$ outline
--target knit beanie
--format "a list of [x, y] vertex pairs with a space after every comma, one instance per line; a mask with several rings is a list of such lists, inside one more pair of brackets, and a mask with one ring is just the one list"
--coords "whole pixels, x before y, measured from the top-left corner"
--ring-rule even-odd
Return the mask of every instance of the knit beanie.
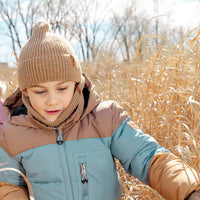
[[54, 81], [70, 81], [81, 82], [81, 74], [82, 74], [80, 65], [70, 44], [62, 36], [55, 34], [51, 32], [50, 27], [48, 23], [44, 21], [38, 21], [33, 28], [33, 33], [32, 35], [21, 50], [19, 57], [17, 72], [18, 70], [18, 78], [19, 86], [22, 91], [26, 88], [45, 82]]

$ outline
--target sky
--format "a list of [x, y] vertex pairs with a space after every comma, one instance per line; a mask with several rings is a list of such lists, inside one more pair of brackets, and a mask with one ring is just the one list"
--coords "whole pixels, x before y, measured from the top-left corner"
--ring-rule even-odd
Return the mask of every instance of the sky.
[[[162, 17], [167, 19], [171, 26], [182, 26], [187, 30], [191, 30], [196, 27], [200, 25], [200, 0], [157, 0], [158, 2], [158, 16]], [[0, 62], [7, 62], [10, 64], [8, 65], [13, 65], [14, 60], [12, 57], [12, 52], [11, 45], [8, 40], [1, 35], [0, 36]], [[131, 3], [136, 0], [101, 0], [99, 1], [102, 3], [102, 7], [107, 6], [111, 7], [112, 11], [118, 13], [122, 13], [122, 8], [128, 5], [131, 6]], [[144, 11], [145, 11], [145, 13], [150, 19], [155, 15], [154, 8], [153, 0], [137, 0], [139, 10]]]
[[[181, 25], [185, 27], [190, 27], [200, 25], [200, 0], [157, 0], [158, 2], [158, 15], [160, 15], [168, 17], [172, 22], [176, 26]], [[153, 5], [154, 0], [137, 0], [138, 2], [138, 6], [139, 6], [141, 10], [145, 10], [145, 12], [150, 18], [154, 16], [154, 3]], [[127, 5], [131, 5], [132, 0], [111, 0], [112, 2], [112, 6], [116, 12], [120, 12], [122, 10], [121, 8]], [[108, 0], [101, 0], [107, 4]]]
[[[168, 1], [163, 0], [165, 1], [165, 5], [160, 5], [160, 7], [161, 9], [159, 14], [169, 14], [175, 25], [181, 25], [185, 27], [196, 26], [200, 25], [200, 14], [199, 16], [200, 10], [200, 1], [198, 0], [166, 0]], [[159, 4], [161, 4], [160, 2]]]

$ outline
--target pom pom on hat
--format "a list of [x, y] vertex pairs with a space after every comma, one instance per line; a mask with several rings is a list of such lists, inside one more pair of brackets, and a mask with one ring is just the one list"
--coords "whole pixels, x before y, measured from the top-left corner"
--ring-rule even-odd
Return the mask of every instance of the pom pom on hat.
[[46, 82], [55, 81], [69, 81], [80, 82], [82, 73], [80, 64], [76, 57], [74, 52], [72, 48], [65, 38], [59, 35], [52, 33], [50, 27], [48, 23], [44, 21], [38, 21], [34, 26], [32, 35], [21, 50], [19, 57], [18, 65], [17, 69], [18, 73], [18, 79], [20, 88], [22, 91], [26, 88]]

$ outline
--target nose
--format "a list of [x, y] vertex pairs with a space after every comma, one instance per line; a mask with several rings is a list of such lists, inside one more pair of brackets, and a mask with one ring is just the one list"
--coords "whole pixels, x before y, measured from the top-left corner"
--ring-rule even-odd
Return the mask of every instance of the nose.
[[48, 97], [47, 95], [46, 105], [51, 106], [53, 106], [58, 104], [58, 99], [57, 95], [53, 92], [49, 92]]

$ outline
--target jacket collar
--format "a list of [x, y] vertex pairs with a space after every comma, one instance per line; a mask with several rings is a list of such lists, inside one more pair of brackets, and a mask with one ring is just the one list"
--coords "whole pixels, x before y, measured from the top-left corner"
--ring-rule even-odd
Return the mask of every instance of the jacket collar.
[[[84, 74], [83, 73], [83, 77], [85, 78], [85, 84], [81, 94], [80, 97], [79, 103], [77, 107], [73, 113], [66, 119], [66, 121], [59, 126], [58, 129], [67, 128], [71, 127], [73, 124], [82, 119], [89, 113], [99, 104], [101, 100], [99, 96], [95, 90], [95, 86], [94, 86], [89, 78]], [[3, 109], [7, 119], [9, 123], [16, 125], [29, 127], [40, 128], [48, 128], [52, 129], [52, 127], [49, 127], [43, 124], [34, 118], [33, 116], [29, 115], [23, 113], [17, 116], [12, 116], [13, 113], [16, 108], [18, 108], [23, 105], [22, 97], [22, 93], [19, 88], [13, 93], [13, 94], [6, 99], [3, 105]]]

